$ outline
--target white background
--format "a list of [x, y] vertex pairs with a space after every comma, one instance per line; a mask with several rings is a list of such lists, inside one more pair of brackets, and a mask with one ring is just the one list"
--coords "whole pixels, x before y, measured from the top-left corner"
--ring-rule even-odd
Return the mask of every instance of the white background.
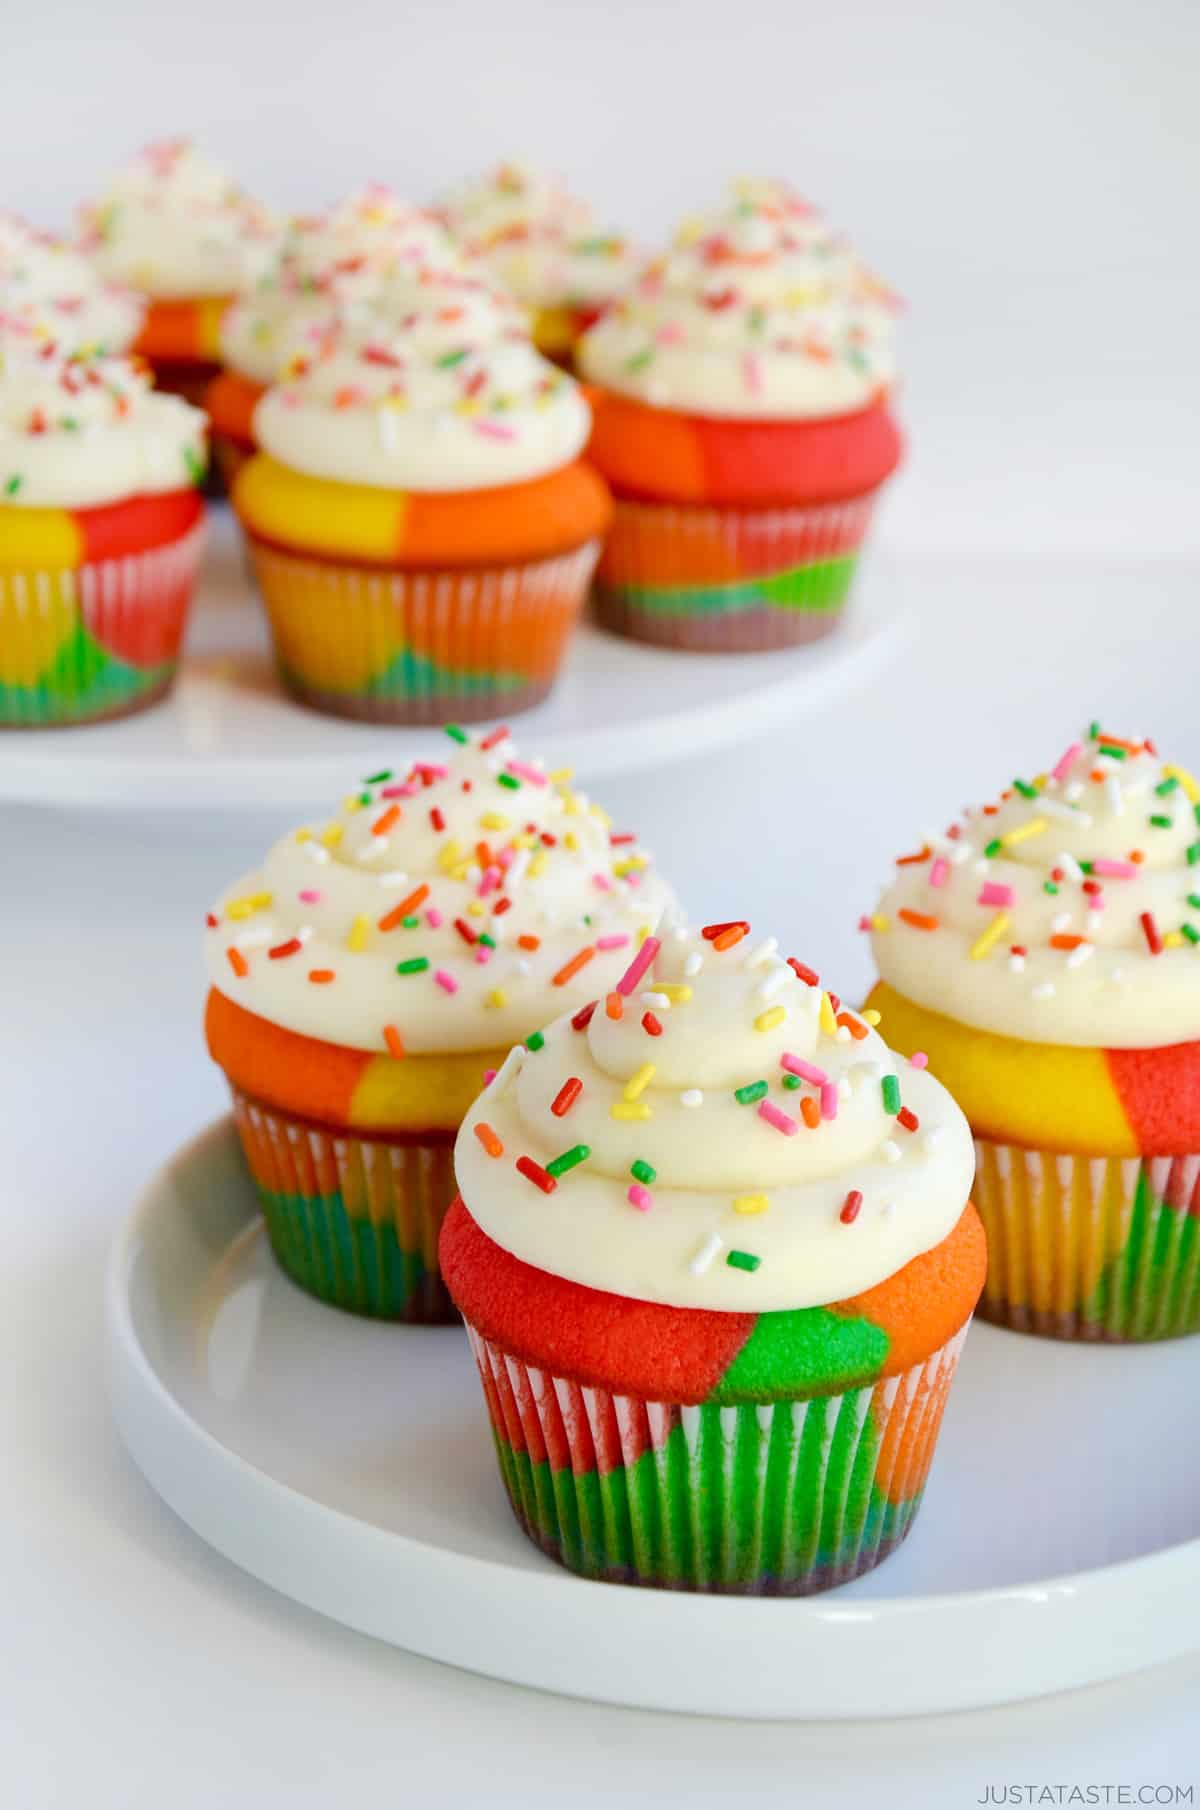
[[[268, 12], [222, 0], [191, 8], [55, 0], [24, 9], [0, 62], [7, 201], [52, 224], [146, 136], [192, 128], [270, 201], [311, 206], [370, 176], [419, 199], [498, 154], [521, 151], [560, 166], [614, 220], [652, 236], [738, 171], [780, 172], [825, 204], [912, 305], [904, 333], [912, 462], [888, 501], [879, 568], [913, 609], [918, 631], [902, 661], [861, 699], [743, 751], [605, 788], [618, 815], [640, 825], [699, 916], [749, 914], [838, 978], [849, 995], [868, 975], [853, 920], [901, 845], [959, 804], [1050, 758], [1093, 711], [1198, 761], [1194, 644], [1200, 540], [1196, 461], [1200, 10], [1187, 0], [1015, 0], [1015, 4], [587, 4], [353, 5]], [[281, 824], [109, 821], [15, 808], [0, 816], [0, 1094], [12, 1153], [0, 1279], [0, 1440], [6, 1478], [0, 1496], [0, 1806], [172, 1810], [221, 1804], [717, 1804], [972, 1806], [987, 1783], [1199, 1782], [1200, 1659], [1045, 1705], [913, 1723], [820, 1728], [698, 1723], [569, 1704], [441, 1669], [347, 1634], [271, 1595], [210, 1555], [161, 1508], [126, 1463], [108, 1424], [100, 1368], [100, 1271], [111, 1231], [144, 1173], [221, 1106], [219, 1085], [200, 1048], [197, 930], [205, 903]], [[1029, 1518], [1052, 1511], [1028, 1478], [1015, 1498]]]

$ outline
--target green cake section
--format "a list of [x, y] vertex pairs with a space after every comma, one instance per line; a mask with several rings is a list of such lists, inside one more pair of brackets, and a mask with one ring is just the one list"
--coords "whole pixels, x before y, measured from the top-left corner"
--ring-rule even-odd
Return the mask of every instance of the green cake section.
[[1200, 1332], [1200, 1219], [1184, 1210], [1173, 1208], [1156, 1196], [1147, 1168], [1141, 1169], [1124, 1247], [1106, 1267], [1093, 1294], [1079, 1310], [1085, 1331], [1113, 1339], [1149, 1341]]
[[829, 560], [812, 562], [776, 574], [702, 586], [656, 586], [621, 584], [608, 587], [631, 606], [665, 616], [685, 616], [744, 613], [761, 609], [764, 605], [783, 610], [825, 613], [842, 608], [850, 589], [857, 562], [856, 553]]
[[97, 642], [86, 629], [78, 625], [66, 641], [51, 665], [34, 685], [0, 684], [0, 724], [27, 726], [47, 726], [100, 716], [125, 708], [142, 697], [161, 688], [174, 672], [174, 660], [142, 668], [120, 659]]
[[[395, 655], [385, 668], [360, 689], [346, 693], [347, 697], [398, 698], [456, 697], [486, 700], [494, 695], [499, 700], [528, 688], [531, 682], [530, 676], [510, 671], [491, 672], [466, 670], [439, 663], [406, 650]], [[304, 689], [316, 683], [316, 676], [295, 673], [286, 667], [281, 670], [283, 678]]]
[[423, 1322], [446, 1322], [458, 1318], [437, 1272], [428, 1269], [420, 1250], [401, 1247], [394, 1225], [348, 1214], [339, 1194], [306, 1197], [272, 1192], [259, 1186], [257, 1190], [272, 1247], [282, 1268], [300, 1286], [323, 1301], [365, 1316]]
[[717, 1405], [739, 1402], [768, 1402], [782, 1395], [799, 1398], [818, 1392], [823, 1394], [871, 1382], [877, 1377], [887, 1357], [889, 1342], [886, 1332], [864, 1318], [844, 1316], [823, 1307], [759, 1314], [749, 1337], [707, 1398]]

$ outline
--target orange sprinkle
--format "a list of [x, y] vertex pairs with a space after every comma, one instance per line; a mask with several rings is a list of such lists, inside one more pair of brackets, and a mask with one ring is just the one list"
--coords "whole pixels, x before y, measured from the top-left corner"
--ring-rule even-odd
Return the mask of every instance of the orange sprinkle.
[[491, 1126], [483, 1122], [477, 1122], [474, 1128], [475, 1135], [489, 1156], [493, 1158], [500, 1158], [504, 1152], [504, 1145]]
[[554, 986], [563, 986], [579, 972], [593, 957], [595, 953], [594, 946], [589, 945], [582, 949], [556, 972], [551, 979]]
[[820, 1109], [817, 1100], [811, 1095], [807, 1095], [800, 1101], [800, 1110], [801, 1116], [806, 1126], [811, 1129], [816, 1129], [821, 1121]]
[[335, 971], [328, 969], [318, 969], [309, 971], [308, 978], [312, 984], [327, 984], [335, 980]]
[[529, 951], [536, 951], [540, 946], [540, 938], [531, 934], [523, 934], [518, 936], [517, 941], [519, 947]]
[[1144, 863], [1145, 857], [1144, 852], [1138, 849], [1134, 849], [1129, 852], [1128, 858], [1132, 863], [1139, 864]]
[[481, 868], [486, 869], [494, 864], [490, 847], [486, 841], [481, 840], [475, 844], [475, 852]]
[[385, 836], [400, 818], [401, 810], [399, 804], [392, 803], [373, 824], [371, 832], [374, 836]]
[[398, 1029], [393, 1024], [388, 1024], [383, 1029], [383, 1038], [388, 1050], [392, 1057], [398, 1060], [404, 1058], [406, 1053], [402, 1037]]
[[994, 804], [989, 804], [982, 807], [982, 814], [986, 816], [993, 816], [998, 814], [999, 807]]
[[713, 939], [712, 944], [714, 950], [722, 952], [734, 946], [746, 937], [748, 933], [748, 926], [738, 923], [729, 926]]
[[1096, 783], [1101, 783], [1105, 780], [1106, 776], [1103, 771], [1096, 769], [1092, 769], [1089, 774], [1089, 779]]
[[1056, 933], [1049, 938], [1049, 947], [1061, 950], [1073, 950], [1082, 945], [1087, 939], [1081, 935], [1073, 934]]
[[836, 1019], [837, 1026], [848, 1029], [853, 1039], [858, 1042], [868, 1035], [867, 1027], [849, 1013], [840, 1013]]
[[927, 843], [916, 853], [897, 858], [895, 864], [899, 866], [921, 864], [930, 857], [931, 849]]
[[378, 928], [382, 931], [387, 931], [396, 927], [403, 919], [420, 906], [429, 895], [429, 888], [427, 884], [422, 883], [410, 894], [387, 912], [378, 922]]
[[623, 1016], [623, 998], [618, 992], [611, 992], [606, 997], [605, 1006], [606, 1014], [609, 1019], [615, 1021], [620, 1021]]
[[239, 950], [233, 947], [229, 947], [226, 952], [228, 962], [237, 977], [245, 977], [248, 972], [248, 965], [244, 957]]
[[906, 907], [901, 907], [896, 914], [902, 920], [913, 927], [926, 931], [933, 931], [937, 929], [940, 921], [936, 916], [919, 912]]
[[1118, 747], [1135, 756], [1142, 752], [1144, 744], [1134, 742], [1106, 734], [1101, 734], [1097, 739], [1102, 746]]

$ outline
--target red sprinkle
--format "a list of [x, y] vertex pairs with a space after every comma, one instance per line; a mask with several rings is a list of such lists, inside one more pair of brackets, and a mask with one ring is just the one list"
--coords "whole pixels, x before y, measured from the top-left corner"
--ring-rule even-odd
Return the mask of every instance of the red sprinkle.
[[218, 927], [219, 919], [210, 912], [206, 914], [206, 925], [209, 929]]
[[498, 916], [503, 915], [511, 908], [512, 902], [507, 896], [503, 896], [496, 901], [492, 909], [492, 916]]
[[643, 1029], [650, 1035], [656, 1037], [661, 1036], [663, 1032], [663, 1025], [653, 1011], [648, 1010], [643, 1014], [642, 1023]]
[[480, 741], [479, 746], [483, 751], [489, 751], [498, 745], [509, 736], [511, 730], [506, 726], [500, 726]]
[[573, 1028], [579, 1031], [585, 1030], [589, 1024], [599, 1002], [594, 1000], [583, 1007], [572, 1017], [571, 1022]]
[[561, 1118], [568, 1112], [582, 1091], [582, 1083], [577, 1077], [570, 1077], [563, 1084], [551, 1105], [551, 1110], [554, 1116]]
[[910, 1132], [915, 1132], [919, 1127], [919, 1117], [905, 1105], [896, 1116], [898, 1123]]
[[846, 1196], [839, 1214], [840, 1221], [844, 1224], [852, 1224], [857, 1217], [861, 1209], [863, 1197], [859, 1190], [851, 1190]]
[[1163, 949], [1163, 943], [1152, 913], [1147, 911], [1140, 914], [1140, 921], [1147, 945], [1152, 955], [1159, 955]]
[[456, 917], [453, 921], [453, 926], [463, 940], [469, 945], [474, 945], [477, 941], [477, 935], [462, 917]]
[[787, 957], [787, 964], [804, 984], [813, 987], [819, 985], [819, 977], [818, 973], [794, 957]]
[[271, 947], [268, 951], [268, 955], [271, 960], [285, 959], [300, 951], [303, 946], [299, 938], [293, 937], [282, 943]]
[[244, 957], [238, 949], [231, 947], [226, 950], [227, 959], [234, 973], [239, 977], [245, 977], [248, 972], [248, 965]]
[[543, 1193], [548, 1194], [554, 1191], [557, 1185], [556, 1179], [530, 1157], [523, 1155], [516, 1160], [515, 1166], [518, 1172], [537, 1186]]
[[443, 832], [445, 828], [445, 820], [444, 815], [439, 807], [431, 807], [429, 815], [432, 826], [436, 832]]
[[714, 943], [727, 932], [733, 929], [739, 929], [744, 933], [748, 932], [749, 924], [745, 921], [726, 921], [712, 924], [702, 928], [701, 934], [704, 939]]

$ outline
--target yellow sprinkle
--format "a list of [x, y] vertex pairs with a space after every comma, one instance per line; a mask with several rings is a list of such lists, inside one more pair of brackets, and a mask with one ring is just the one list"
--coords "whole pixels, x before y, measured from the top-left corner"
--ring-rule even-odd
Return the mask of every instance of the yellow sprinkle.
[[748, 1194], [735, 1197], [732, 1204], [735, 1212], [742, 1215], [752, 1215], [764, 1212], [769, 1209], [769, 1197], [764, 1194]]
[[784, 1021], [786, 1017], [785, 1007], [777, 1005], [762, 1012], [754, 1019], [754, 1027], [757, 1032], [768, 1032]]
[[338, 846], [343, 839], [344, 831], [344, 826], [336, 822], [330, 824], [320, 835], [319, 839], [322, 844], [330, 848]]
[[1200, 801], [1200, 786], [1190, 772], [1176, 765], [1164, 764], [1163, 771], [1165, 777], [1177, 779], [1182, 787], [1189, 802], [1195, 804]]
[[358, 953], [363, 951], [366, 946], [370, 928], [370, 919], [364, 914], [357, 914], [354, 919], [347, 937], [347, 948], [352, 952]]
[[463, 860], [463, 850], [457, 840], [453, 839], [441, 846], [437, 858], [439, 868], [447, 870]]
[[656, 1074], [656, 1064], [647, 1062], [642, 1064], [628, 1080], [623, 1090], [623, 1098], [627, 1101], [636, 1101]]
[[482, 410], [482, 405], [478, 400], [471, 398], [463, 398], [454, 405], [455, 411], [463, 416], [471, 416], [478, 415]]
[[571, 815], [580, 814], [581, 807], [577, 795], [566, 790], [562, 795], [564, 810], [564, 814]]
[[890, 928], [890, 919], [884, 914], [872, 914], [868, 920], [872, 930], [881, 933], [887, 932]]
[[971, 960], [979, 960], [984, 958], [999, 939], [1007, 931], [1010, 922], [1009, 915], [999, 911], [969, 950]]
[[650, 926], [644, 924], [639, 926], [636, 932], [636, 941], [639, 948], [651, 934]]
[[510, 827], [511, 820], [500, 813], [489, 811], [482, 814], [479, 821], [481, 827], [490, 831], [502, 831]]
[[693, 990], [691, 986], [683, 983], [662, 983], [654, 981], [654, 990], [661, 993], [670, 1000], [673, 1005], [689, 1002], [693, 996]]
[[226, 916], [233, 920], [245, 919], [257, 912], [271, 906], [274, 896], [268, 891], [245, 896], [229, 903], [226, 908]]
[[577, 851], [580, 845], [577, 833], [573, 831], [569, 831], [564, 834], [563, 841], [565, 847], [572, 852]]
[[360, 798], [356, 795], [349, 795], [343, 799], [342, 808], [348, 814], [355, 812], [363, 808]]
[[1048, 820], [1039, 816], [1019, 825], [1003, 834], [1000, 839], [1003, 847], [1009, 847], [1034, 837], [1044, 832], [1048, 827]]
[[1040, 791], [1044, 790], [1049, 778], [1048, 774], [1044, 773], [1036, 774], [1031, 782], [1036, 790]]
[[303, 843], [312, 839], [313, 831], [309, 828], [305, 827], [296, 830], [294, 840], [298, 843]]
[[631, 1102], [617, 1101], [610, 1107], [610, 1116], [616, 1120], [633, 1121], [647, 1120], [652, 1116], [650, 1106], [642, 1102]]
[[564, 767], [551, 771], [548, 775], [549, 780], [556, 785], [566, 785], [574, 778], [574, 769], [570, 767]]
[[1181, 932], [1177, 931], [1172, 931], [1165, 934], [1162, 939], [1164, 947], [1172, 948], [1182, 946], [1185, 940]]
[[836, 1016], [827, 992], [822, 992], [820, 1001], [819, 1014], [819, 1021], [822, 1032], [829, 1037], [835, 1037], [837, 1032]]
[[467, 915], [476, 917], [485, 915], [487, 908], [483, 902], [477, 899], [469, 902], [466, 908]]
[[499, 1008], [504, 1006], [507, 1002], [507, 996], [503, 989], [498, 987], [493, 989], [486, 995], [486, 1004], [490, 1007]]
[[520, 832], [512, 838], [513, 846], [519, 849], [527, 849], [534, 846], [537, 839], [531, 832]]
[[449, 870], [449, 876], [454, 882], [465, 883], [469, 877], [470, 861], [464, 861]]
[[599, 804], [593, 803], [589, 806], [589, 813], [597, 818], [605, 829], [610, 828], [612, 820], [609, 814]]
[[631, 855], [613, 864], [613, 873], [618, 878], [623, 877], [629, 873], [640, 870], [648, 865], [647, 858], [641, 855]]
[[531, 860], [527, 872], [529, 878], [536, 879], [545, 869], [548, 857], [545, 850], [540, 850]]
[[872, 1026], [877, 1026], [881, 1021], [881, 1013], [876, 1009], [872, 1008], [868, 1008], [861, 1011], [860, 1015], [863, 1020]]

